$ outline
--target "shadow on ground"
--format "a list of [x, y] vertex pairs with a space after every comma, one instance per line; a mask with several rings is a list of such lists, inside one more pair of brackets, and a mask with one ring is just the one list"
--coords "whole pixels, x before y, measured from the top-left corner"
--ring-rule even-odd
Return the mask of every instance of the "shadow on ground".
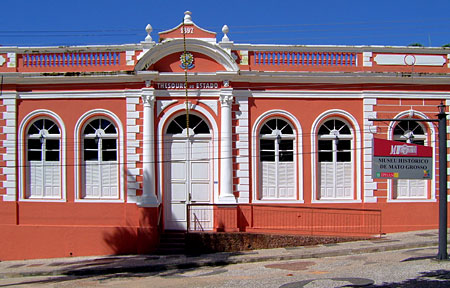
[[409, 279], [405, 281], [399, 282], [386, 282], [380, 285], [375, 285], [365, 286], [373, 288], [375, 287], [398, 288], [422, 287], [439, 288], [450, 287], [450, 270], [436, 270], [434, 271], [426, 272], [422, 272], [420, 276], [414, 279]]
[[[226, 258], [240, 253], [226, 253], [219, 260], [207, 262], [210, 259], [205, 256], [195, 256], [196, 261], [187, 263], [182, 260], [187, 257], [178, 255], [169, 256], [143, 255], [115, 257], [107, 257], [68, 263], [62, 262], [56, 262], [51, 265], [63, 267], [57, 271], [57, 276], [53, 276], [53, 273], [33, 275], [28, 274], [25, 276], [38, 276], [47, 277], [47, 279], [27, 281], [20, 281], [24, 278], [16, 279], [21, 282], [4, 285], [0, 285], [0, 287], [6, 287], [22, 285], [43, 284], [53, 284], [76, 280], [91, 278], [100, 281], [119, 278], [142, 277], [156, 276], [167, 277], [175, 277], [184, 273], [194, 271], [201, 267], [209, 266], [212, 267], [220, 267], [228, 264]], [[168, 266], [163, 263], [169, 257], [173, 265]], [[138, 263], [135, 265], [130, 265], [130, 262]]]

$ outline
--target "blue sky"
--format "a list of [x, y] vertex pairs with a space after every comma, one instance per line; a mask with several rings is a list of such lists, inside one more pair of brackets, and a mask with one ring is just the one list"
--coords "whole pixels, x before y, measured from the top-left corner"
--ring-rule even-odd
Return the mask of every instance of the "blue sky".
[[229, 38], [237, 43], [270, 44], [327, 45], [377, 45], [404, 46], [414, 43], [420, 43], [426, 46], [440, 46], [450, 43], [450, 0], [384, 0], [368, 1], [360, 0], [272, 1], [267, 0], [255, 1], [236, 0], [222, 1], [194, 1], [130, 0], [126, 1], [110, 0], [77, 0], [71, 1], [39, 0], [0, 0], [3, 12], [0, 18], [0, 46], [47, 46], [99, 44], [114, 44], [137, 43], [145, 39], [145, 26], [149, 23], [155, 28], [151, 36], [157, 40], [157, 32], [172, 28], [181, 23], [184, 11], [191, 10], [193, 22], [199, 26], [218, 33], [219, 40], [222, 36], [221, 28], [225, 23], [230, 27]]

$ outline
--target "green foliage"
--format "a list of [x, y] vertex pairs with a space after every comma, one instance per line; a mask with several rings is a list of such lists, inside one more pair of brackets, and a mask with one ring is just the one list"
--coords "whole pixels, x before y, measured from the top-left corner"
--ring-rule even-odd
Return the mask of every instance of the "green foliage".
[[419, 47], [424, 47], [424, 45], [420, 43], [411, 43], [413, 44], [409, 44], [408, 46]]

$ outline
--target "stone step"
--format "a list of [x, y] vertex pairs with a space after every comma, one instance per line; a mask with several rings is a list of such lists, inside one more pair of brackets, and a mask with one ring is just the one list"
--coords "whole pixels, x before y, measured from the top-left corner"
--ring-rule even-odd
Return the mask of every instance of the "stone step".
[[156, 253], [162, 255], [180, 254], [184, 254], [185, 250], [186, 232], [182, 231], [172, 231], [168, 230], [170, 231], [165, 231], [161, 234], [160, 239], [160, 243]]

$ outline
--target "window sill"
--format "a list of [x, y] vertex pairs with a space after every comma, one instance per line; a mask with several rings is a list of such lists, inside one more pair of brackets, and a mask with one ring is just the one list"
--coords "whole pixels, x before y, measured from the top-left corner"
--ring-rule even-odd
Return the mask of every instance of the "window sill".
[[437, 199], [419, 198], [398, 198], [396, 199], [387, 199], [387, 202], [395, 203], [404, 202], [436, 202], [437, 200]]
[[122, 203], [126, 202], [122, 199], [110, 199], [92, 198], [84, 198], [82, 199], [75, 199], [75, 202], [82, 203], [80, 202], [87, 203]]
[[260, 204], [264, 203], [273, 204], [280, 204], [297, 203], [304, 203], [304, 200], [290, 199], [268, 199], [266, 200], [254, 200], [251, 202], [256, 204], [256, 203]]
[[22, 202], [66, 202], [66, 199], [56, 198], [22, 198], [18, 200]]
[[362, 200], [358, 199], [323, 199], [321, 200], [312, 200], [311, 204], [328, 203], [336, 204], [343, 203], [362, 203]]

